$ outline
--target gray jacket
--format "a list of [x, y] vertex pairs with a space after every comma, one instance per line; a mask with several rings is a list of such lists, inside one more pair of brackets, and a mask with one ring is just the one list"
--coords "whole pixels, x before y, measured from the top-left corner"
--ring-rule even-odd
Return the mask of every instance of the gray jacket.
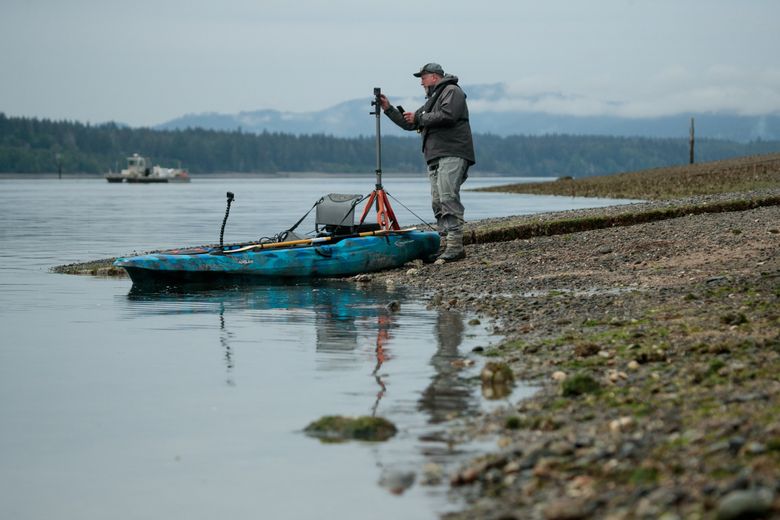
[[422, 149], [426, 162], [445, 157], [459, 157], [467, 160], [470, 165], [475, 164], [475, 157], [465, 92], [458, 86], [458, 78], [447, 73], [428, 95], [426, 103], [416, 111], [414, 123], [407, 123], [400, 112], [394, 107], [390, 107], [384, 112], [395, 124], [406, 130], [417, 130], [422, 135]]

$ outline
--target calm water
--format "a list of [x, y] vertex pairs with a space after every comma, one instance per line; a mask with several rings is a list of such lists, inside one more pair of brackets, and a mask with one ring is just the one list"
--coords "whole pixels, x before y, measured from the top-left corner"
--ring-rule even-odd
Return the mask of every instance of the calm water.
[[[461, 444], [450, 451], [441, 437], [447, 419], [489, 405], [465, 379], [477, 375], [479, 367], [459, 372], [449, 361], [496, 341], [482, 326], [468, 325], [468, 315], [426, 309], [419, 295], [396, 290], [363, 290], [347, 283], [297, 284], [169, 295], [135, 294], [128, 281], [51, 274], [51, 266], [159, 248], [217, 242], [228, 190], [237, 194], [225, 234], [225, 242], [247, 240], [281, 231], [294, 222], [324, 193], [362, 193], [373, 189], [373, 179], [308, 179], [286, 180], [196, 179], [189, 185], [111, 185], [102, 180], [0, 180], [0, 342], [0, 518], [28, 519], [267, 518], [431, 518], [458, 505], [444, 487], [415, 485], [400, 497], [389, 493], [377, 484], [386, 472], [415, 470], [428, 461], [451, 467], [486, 446]], [[325, 445], [300, 433], [309, 422], [327, 414], [366, 415], [374, 413], [391, 419], [401, 430], [390, 442]], [[463, 192], [468, 219], [605, 205], [613, 201]], [[419, 215], [429, 218], [427, 186], [423, 178], [385, 178], [385, 189]], [[517, 179], [472, 179], [467, 187], [506, 183]], [[395, 204], [401, 224], [413, 224], [417, 219]], [[390, 313], [384, 308], [393, 299], [401, 302], [400, 312]], [[513, 400], [530, 390], [520, 387]]]

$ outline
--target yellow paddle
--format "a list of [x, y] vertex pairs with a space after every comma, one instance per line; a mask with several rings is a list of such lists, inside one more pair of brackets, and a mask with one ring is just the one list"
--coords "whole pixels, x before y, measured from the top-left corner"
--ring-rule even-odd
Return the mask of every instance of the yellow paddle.
[[[225, 250], [223, 254], [230, 254], [244, 252], [256, 249], [267, 249], [285, 247], [290, 247], [300, 245], [311, 245], [331, 241], [334, 237], [316, 237], [318, 238], [304, 239], [281, 242], [265, 243], [251, 244], [237, 249]], [[359, 233], [354, 235], [350, 235], [338, 238], [349, 238], [373, 236], [391, 233], [402, 233], [412, 231], [418, 229], [415, 227], [398, 230], [379, 230]]]

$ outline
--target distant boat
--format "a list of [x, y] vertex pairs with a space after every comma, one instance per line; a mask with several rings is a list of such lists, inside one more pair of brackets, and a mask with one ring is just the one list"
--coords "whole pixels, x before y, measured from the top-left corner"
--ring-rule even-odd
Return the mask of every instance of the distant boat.
[[180, 182], [190, 182], [190, 177], [188, 173], [185, 169], [166, 168], [158, 165], [152, 166], [151, 160], [134, 152], [133, 156], [127, 157], [127, 168], [118, 173], [109, 172], [105, 176], [106, 180], [111, 183], [119, 183], [123, 182], [132, 183], [157, 183]]

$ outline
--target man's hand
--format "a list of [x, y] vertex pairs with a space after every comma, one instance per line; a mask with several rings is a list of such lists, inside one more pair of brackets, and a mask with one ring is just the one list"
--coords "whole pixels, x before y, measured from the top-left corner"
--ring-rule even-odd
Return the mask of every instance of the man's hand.
[[402, 115], [406, 121], [406, 122], [411, 124], [414, 123], [415, 119], [415, 113], [411, 112], [406, 112]]
[[379, 99], [380, 97], [380, 102], [382, 110], [386, 110], [388, 109], [390, 105], [390, 101], [389, 100], [384, 94], [380, 94]]

